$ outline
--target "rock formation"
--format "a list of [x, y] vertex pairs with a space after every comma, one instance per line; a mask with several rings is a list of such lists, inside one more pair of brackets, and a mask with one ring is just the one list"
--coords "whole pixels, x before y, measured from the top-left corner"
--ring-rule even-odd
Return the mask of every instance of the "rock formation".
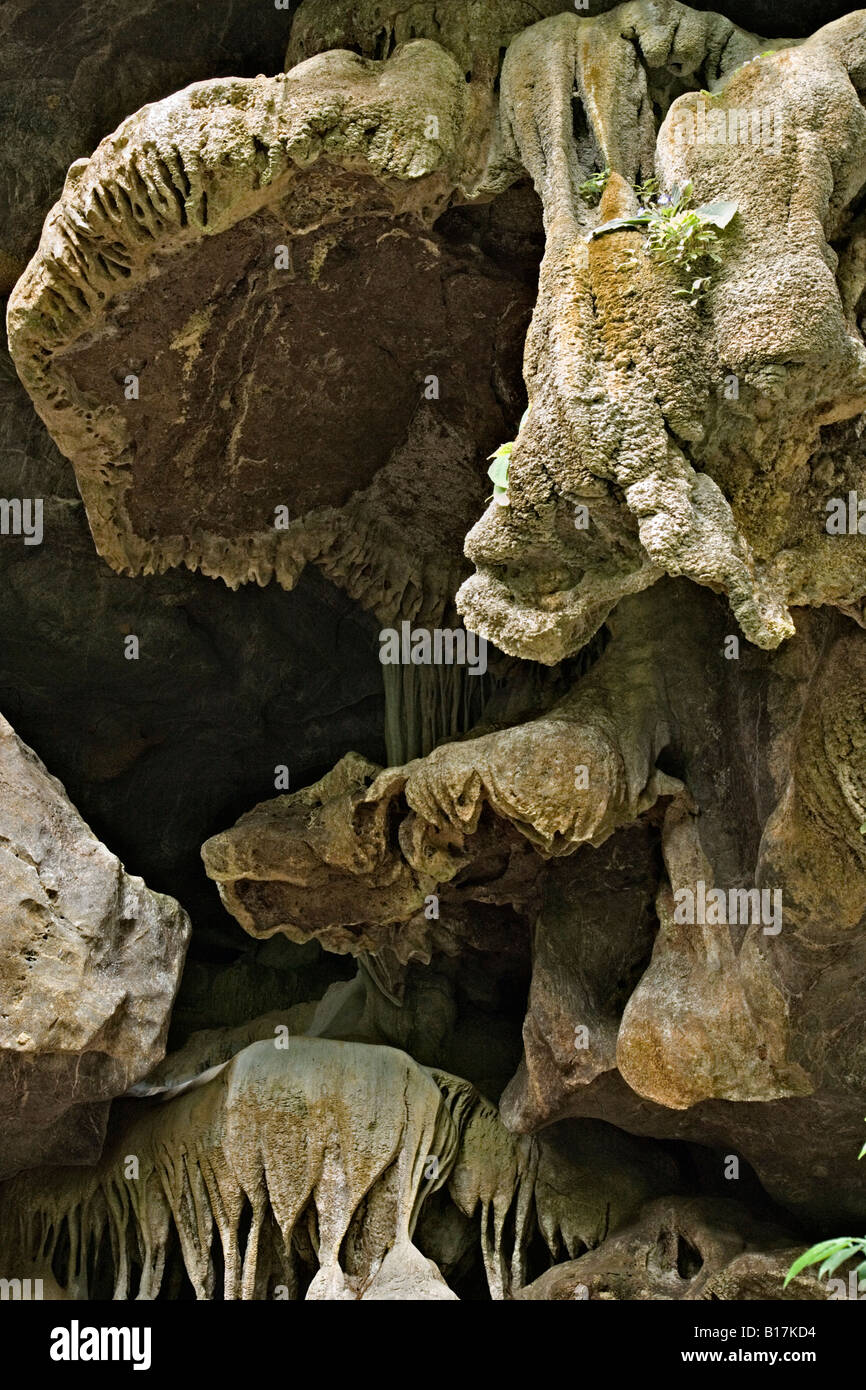
[[[120, 71], [49, 209], [28, 184], [0, 241], [0, 273], [11, 285], [0, 466], [6, 712], [69, 786], [102, 840], [185, 904], [185, 910], [125, 871], [7, 724], [0, 731], [0, 889], [8, 898], [0, 965], [0, 1269], [32, 1274], [65, 1299], [729, 1300], [826, 1298], [825, 1283], [785, 1272], [809, 1242], [866, 1219], [866, 1178], [859, 1162], [866, 1088], [866, 345], [865, 341], [866, 15], [805, 2], [755, 36], [734, 4], [720, 14], [665, 0], [574, 7], [570, 0], [301, 0], [284, 19], [193, 55], [176, 73]], [[64, 81], [79, 101], [91, 81], [75, 34]], [[46, 675], [31, 624], [53, 627], [62, 653]], [[128, 53], [128, 35], [114, 33], [100, 54]]]
[[101, 1152], [110, 1101], [161, 1061], [190, 931], [189, 919], [177, 902], [147, 889], [141, 879], [128, 875], [117, 858], [98, 841], [65, 797], [64, 789], [0, 718], [0, 891], [4, 929], [0, 941], [0, 1096], [0, 1176], [7, 1177], [38, 1162], [93, 1162]]

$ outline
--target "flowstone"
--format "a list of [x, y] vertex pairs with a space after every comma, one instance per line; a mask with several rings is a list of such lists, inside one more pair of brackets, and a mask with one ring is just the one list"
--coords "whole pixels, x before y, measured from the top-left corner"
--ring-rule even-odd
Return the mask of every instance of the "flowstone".
[[768, 1299], [824, 1300], [826, 1293], [812, 1271], [801, 1275], [783, 1292], [779, 1292], [786, 1273], [798, 1251], [789, 1232], [758, 1221], [732, 1200], [689, 1200], [680, 1198], [655, 1201], [646, 1207], [639, 1220], [579, 1259], [559, 1264], [521, 1291], [516, 1297], [527, 1301], [596, 1300], [707, 1300]]
[[[857, 14], [828, 26], [807, 42], [772, 50], [717, 15], [639, 0], [590, 19], [560, 12], [533, 24], [539, 10], [506, 0], [491, 10], [453, 5], [441, 24], [429, 4], [354, 20], [355, 47], [308, 56], [280, 77], [200, 83], [131, 117], [90, 159], [76, 162], [8, 311], [15, 364], [49, 430], [74, 463], [98, 550], [117, 568], [136, 574], [183, 563], [228, 580], [292, 584], [311, 559], [381, 617], [440, 620], [463, 573], [459, 546], [483, 495], [484, 456], [517, 418], [516, 350], [529, 315], [533, 270], [510, 275], [461, 259], [434, 224], [451, 203], [487, 199], [530, 175], [543, 204], [546, 245], [524, 366], [531, 411], [512, 458], [509, 508], [494, 504], [467, 537], [467, 555], [479, 569], [457, 598], [467, 623], [512, 654], [553, 663], [583, 646], [623, 595], [680, 573], [727, 594], [749, 640], [771, 648], [793, 632], [790, 605], [830, 603], [860, 612], [862, 543], [841, 546], [819, 526], [828, 478], [812, 474], [822, 426], [858, 416], [866, 401], [866, 360], [856, 321], [862, 286], [859, 227], [851, 209], [860, 186], [858, 151], [866, 126], [857, 88], [866, 40]], [[705, 306], [688, 303], [676, 273], [640, 253], [640, 233], [624, 230], [586, 242], [600, 221], [635, 212], [634, 183], [655, 174], [664, 193], [688, 183], [698, 201], [730, 200], [738, 210]], [[289, 61], [313, 50], [312, 32], [349, 42], [341, 10], [313, 5], [300, 13]], [[765, 144], [697, 138], [707, 109], [725, 127], [756, 110], [774, 138]], [[597, 211], [582, 190], [599, 165], [612, 171]], [[841, 497], [863, 480], [855, 459], [832, 479]], [[362, 326], [370, 298], [395, 310]], [[313, 353], [300, 345], [298, 324], [314, 324]], [[575, 530], [575, 508], [587, 508], [590, 526]], [[351, 323], [356, 347], [347, 358], [343, 335]]]
[[377, 64], [343, 51], [321, 55], [278, 77], [200, 83], [131, 117], [92, 156], [73, 165], [35, 257], [9, 303], [10, 346], [22, 377], [54, 439], [73, 461], [97, 548], [113, 567], [137, 575], [184, 564], [235, 585], [250, 580], [293, 586], [310, 560], [388, 623], [397, 617], [437, 622], [464, 574], [462, 538], [484, 501], [484, 456], [512, 429], [521, 405], [520, 358], [537, 273], [533, 209], [519, 192], [485, 227], [490, 250], [507, 234], [510, 264], [474, 253], [459, 222], [437, 223], [462, 183], [478, 183], [483, 170], [467, 136], [469, 89], [453, 56], [433, 42], [418, 39]]
[[[457, 597], [466, 622], [508, 652], [552, 663], [583, 644], [623, 596], [668, 575], [684, 575], [727, 595], [744, 634], [756, 645], [771, 649], [795, 631], [790, 605], [833, 604], [861, 616], [863, 538], [828, 535], [826, 503], [864, 486], [860, 451], [835, 456], [832, 470], [817, 467], [823, 426], [859, 416], [866, 403], [866, 358], [858, 318], [862, 284], [857, 198], [862, 184], [861, 152], [866, 126], [859, 89], [866, 41], [862, 11], [828, 26], [802, 45], [761, 54], [746, 34], [722, 31], [719, 20], [672, 3], [646, 6], [638, 2], [586, 23], [565, 14], [529, 28], [511, 44], [502, 70], [503, 140], [506, 153], [530, 171], [545, 208], [546, 247], [525, 365], [531, 411], [511, 457], [508, 508], [493, 504], [467, 538], [467, 553], [479, 570]], [[642, 232], [627, 227], [593, 239], [598, 225], [639, 210], [634, 185], [655, 176], [664, 197], [690, 185], [696, 205], [727, 201], [736, 207], [703, 303], [691, 303], [688, 278], [645, 251]], [[603, 165], [611, 170], [599, 207], [593, 209], [584, 180]], [[757, 113], [771, 137], [758, 145], [740, 130]]]
[[[632, 1216], [648, 1196], [676, 1178], [675, 1164], [650, 1151], [644, 1168], [635, 1142], [591, 1127], [563, 1147], [510, 1136], [492, 1106], [465, 1081], [417, 1063], [394, 1049], [297, 1037], [253, 1044], [179, 1095], [132, 1117], [97, 1166], [85, 1174], [63, 1169], [27, 1175], [0, 1188], [0, 1207], [16, 1258], [56, 1276], [70, 1297], [93, 1297], [100, 1243], [108, 1237], [114, 1278], [113, 1298], [154, 1298], [160, 1293], [172, 1240], [178, 1243], [185, 1272], [199, 1300], [215, 1296], [214, 1241], [222, 1248], [224, 1298], [303, 1297], [309, 1300], [455, 1299], [438, 1268], [412, 1241], [423, 1204], [442, 1187], [462, 1215], [475, 1222], [491, 1298], [500, 1299], [523, 1286], [526, 1247], [537, 1224], [551, 1252], [574, 1255]], [[65, 1249], [58, 1242], [65, 1224], [77, 1234]]]

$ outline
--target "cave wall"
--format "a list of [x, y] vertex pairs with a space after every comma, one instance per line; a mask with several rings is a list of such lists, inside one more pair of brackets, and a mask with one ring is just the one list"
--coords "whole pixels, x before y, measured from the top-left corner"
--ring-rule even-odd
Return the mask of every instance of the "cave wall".
[[[480, 1300], [825, 1298], [813, 1272], [783, 1280], [804, 1246], [866, 1216], [861, 1167], [866, 889], [866, 592], [861, 535], [827, 536], [823, 500], [863, 485], [863, 109], [866, 38], [862, 17], [822, 0], [718, 7], [513, 0], [257, 6], [157, 0], [146, 9], [10, 5], [0, 45], [0, 275], [9, 331], [0, 360], [0, 495], [41, 503], [40, 537], [0, 534], [0, 783], [4, 796], [0, 948], [0, 1271], [45, 1278], [58, 1298]], [[638, 227], [596, 235], [602, 221], [634, 217], [647, 179], [737, 205], [699, 302], [642, 251]], [[784, 153], [678, 142], [675, 117], [710, 90], [721, 111], [753, 103], [778, 116]], [[483, 638], [483, 667], [381, 662], [383, 634], [414, 627]], [[714, 885], [785, 909], [739, 922], [678, 920], [677, 903]], [[507, 507], [490, 497], [489, 458], [511, 439]], [[596, 199], [583, 184], [607, 168]]]

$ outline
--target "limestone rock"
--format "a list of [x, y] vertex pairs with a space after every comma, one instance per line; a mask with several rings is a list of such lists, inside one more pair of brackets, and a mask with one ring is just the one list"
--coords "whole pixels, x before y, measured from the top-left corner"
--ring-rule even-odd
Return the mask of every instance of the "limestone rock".
[[541, 903], [534, 923], [532, 976], [522, 1033], [523, 1055], [503, 1099], [508, 1122], [520, 1128], [537, 1129], [554, 1113], [567, 1113], [571, 1097], [598, 1076], [616, 1067], [617, 1042], [623, 1009], [650, 961], [656, 930], [654, 901], [658, 885], [658, 830], [645, 823], [616, 832], [598, 851], [587, 846], [549, 866], [543, 878]]
[[129, 1088], [126, 1094], [145, 1097], [170, 1091], [200, 1078], [203, 1074], [221, 1066], [253, 1042], [272, 1040], [282, 1035], [304, 1033], [313, 1021], [316, 1005], [302, 1004], [261, 1016], [235, 1028], [214, 1028], [192, 1033], [181, 1047], [168, 1056], [149, 1072], [146, 1079]]
[[461, 66], [484, 91], [498, 75], [502, 51], [518, 32], [540, 19], [573, 8], [569, 0], [443, 0], [392, 0], [384, 5], [371, 0], [347, 4], [345, 0], [302, 0], [293, 21], [286, 61], [287, 69], [317, 54], [333, 49], [351, 49], [372, 60], [386, 58], [398, 46], [420, 38], [434, 39], [455, 57]]
[[[523, 1060], [500, 1102], [507, 1124], [524, 1133], [570, 1115], [609, 1117], [601, 1101], [618, 1073], [630, 1100], [612, 1102], [624, 1128], [721, 1145], [746, 1157], [777, 1200], [809, 1215], [858, 1207], [866, 1178], [854, 1159], [861, 1122], [858, 1078], [866, 1077], [861, 1043], [865, 861], [860, 767], [864, 634], [849, 618], [802, 614], [801, 632], [777, 658], [751, 651], [740, 666], [724, 656], [728, 615], [712, 595], [683, 581], [665, 581], [617, 606], [608, 647], [569, 693], [527, 723], [447, 744], [404, 768], [381, 770], [350, 756], [317, 786], [261, 805], [203, 847], [204, 860], [229, 909], [252, 935], [284, 934], [381, 961], [501, 951], [500, 940], [534, 938]], [[810, 1183], [808, 1173], [829, 1173], [842, 1133], [852, 1153], [829, 1182]], [[804, 1150], [801, 1134], [809, 1113], [834, 1115]], [[823, 910], [805, 886], [826, 882], [836, 885]], [[389, 1024], [395, 1042], [413, 1036], [409, 1017]], [[760, 751], [749, 751], [755, 718], [765, 720]], [[482, 918], [482, 902], [514, 915]], [[721, 916], [706, 912], [715, 893], [725, 906]], [[807, 804], [794, 795], [799, 785], [809, 788]]]
[[[798, 637], [770, 660], [753, 650], [730, 662], [723, 657], [727, 617], [694, 589], [674, 589], [676, 603], [656, 610], [666, 629], [653, 665], [676, 675], [666, 681], [670, 741], [659, 762], [676, 769], [692, 797], [668, 802], [662, 825], [644, 827], [643, 864], [636, 832], [611, 837], [598, 864], [583, 851], [560, 863], [543, 884], [521, 1066], [501, 1099], [503, 1116], [517, 1130], [534, 1130], [569, 1114], [612, 1119], [634, 1133], [695, 1140], [745, 1156], [774, 1197], [801, 1215], [826, 1219], [860, 1212], [866, 1179], [858, 1164], [863, 1058], [861, 1045], [864, 873], [860, 770], [864, 685], [859, 673], [864, 633], [848, 620], [798, 613]], [[716, 889], [725, 905], [722, 915], [697, 905]], [[648, 636], [653, 620], [645, 608], [641, 627]], [[659, 603], [666, 591], [662, 583], [652, 591]], [[796, 789], [809, 786], [807, 805]], [[630, 600], [617, 610], [626, 621]]]
[[[463, 1079], [419, 1065], [397, 1049], [296, 1037], [254, 1043], [190, 1087], [180, 1085], [161, 1102], [127, 1102], [106, 1153], [95, 1168], [25, 1174], [0, 1187], [0, 1206], [19, 1265], [43, 1264], [67, 1294], [97, 1298], [109, 1272], [115, 1298], [155, 1298], [162, 1289], [171, 1232], [177, 1235], [185, 1274], [199, 1300], [217, 1295], [212, 1245], [218, 1237], [223, 1256], [223, 1295], [226, 1299], [283, 1296], [318, 1301], [417, 1299], [453, 1300], [456, 1296], [433, 1261], [416, 1244], [421, 1209], [438, 1191], [472, 1225], [491, 1298], [510, 1297], [525, 1283], [525, 1255], [536, 1225], [552, 1256], [596, 1244], [678, 1176], [675, 1164], [663, 1154], [600, 1125], [565, 1126], [539, 1141], [516, 1138], [504, 1128], [494, 1107]], [[57, 1244], [64, 1217], [81, 1223], [82, 1245], [68, 1252]], [[111, 1269], [95, 1260], [104, 1233], [111, 1236]], [[435, 1245], [442, 1245], [441, 1212], [426, 1228]], [[246, 1203], [253, 1209], [248, 1230], [241, 1219]]]
[[[17, 367], [53, 437], [74, 464], [98, 551], [119, 571], [151, 574], [182, 563], [230, 583], [276, 579], [289, 589], [312, 560], [383, 620], [441, 617], [465, 571], [461, 541], [486, 495], [485, 457], [508, 433], [522, 406], [520, 359], [539, 257], [531, 235], [514, 244], [508, 268], [466, 246], [460, 218], [435, 228], [460, 183], [479, 182], [483, 160], [468, 128], [479, 119], [457, 60], [436, 43], [419, 38], [378, 64], [344, 51], [319, 55], [277, 77], [199, 83], [130, 117], [92, 156], [73, 165], [33, 261], [9, 301], [9, 337]], [[167, 447], [176, 459], [169, 483], [160, 464]], [[538, 220], [516, 194], [516, 220]], [[214, 353], [222, 386], [213, 409]], [[483, 113], [489, 125], [492, 94], [488, 89]]]
[[601, 845], [617, 827], [631, 823], [663, 797], [680, 793], [682, 784], [659, 770], [654, 760], [669, 738], [664, 693], [642, 642], [650, 609], [645, 599], [631, 612], [627, 635], [611, 646], [574, 690], [531, 722], [444, 745], [404, 767], [383, 771], [350, 754], [317, 786], [263, 803], [202, 847], [207, 872], [218, 884], [224, 903], [250, 933], [267, 936], [279, 930], [298, 941], [314, 933], [334, 950], [379, 950], [389, 945], [405, 959], [427, 939], [444, 940], [448, 916], [424, 917], [426, 900], [460, 876], [461, 897], [474, 898], [473, 876], [484, 884], [483, 900], [521, 905], [527, 900], [539, 868], [530, 846], [546, 857], [568, 854], [582, 844]]
[[[563, 13], [526, 29], [510, 44], [501, 76], [505, 150], [530, 171], [545, 208], [546, 247], [526, 362], [531, 411], [510, 458], [508, 507], [492, 504], [467, 539], [467, 554], [479, 570], [457, 596], [466, 623], [510, 653], [554, 663], [586, 641], [622, 596], [654, 582], [665, 571], [726, 592], [745, 636], [760, 647], [773, 648], [793, 632], [791, 605], [836, 604], [853, 612], [864, 598], [862, 537], [828, 534], [826, 504], [864, 487], [861, 455], [838, 455], [832, 484], [817, 466], [822, 451], [821, 426], [858, 417], [866, 404], [866, 358], [857, 318], [862, 286], [859, 231], [849, 211], [866, 126], [858, 88], [866, 40], [861, 12], [829, 25], [804, 43], [758, 56], [758, 42], [721, 19], [672, 3], [634, 4], [590, 20]], [[642, 232], [627, 227], [593, 238], [596, 226], [639, 210], [634, 185], [654, 175], [666, 197], [689, 184], [696, 204], [735, 203], [735, 220], [721, 237], [705, 303], [692, 306], [682, 274], [647, 252]], [[768, 139], [704, 138], [700, 122], [737, 123], [743, 112], [762, 113]], [[587, 174], [608, 165], [612, 171], [598, 209], [580, 192]], [[572, 107], [577, 90], [582, 140], [573, 137]], [[576, 528], [577, 508], [587, 509], [590, 524]], [[657, 130], [653, 102], [665, 117]], [[807, 174], [800, 150], [811, 150]]]
[[[1, 1189], [3, 1200], [20, 1203], [22, 1254], [30, 1248], [39, 1228], [57, 1231], [64, 1210], [80, 1210], [95, 1234], [109, 1226], [113, 1234], [115, 1297], [130, 1296], [129, 1250], [138, 1266], [138, 1297], [156, 1297], [163, 1279], [167, 1237], [172, 1221], [179, 1236], [186, 1272], [199, 1299], [212, 1296], [215, 1281], [210, 1244], [217, 1230], [224, 1253], [224, 1297], [252, 1298], [279, 1283], [311, 1300], [406, 1297], [422, 1282], [432, 1285], [431, 1297], [454, 1297], [411, 1241], [424, 1196], [450, 1182], [458, 1206], [471, 1218], [481, 1204], [484, 1257], [494, 1296], [500, 1297], [520, 1267], [531, 1200], [533, 1145], [508, 1136], [491, 1108], [464, 1081], [426, 1072], [404, 1054], [391, 1049], [292, 1037], [285, 1048], [263, 1041], [244, 1049], [211, 1079], [162, 1105], [136, 1102], [120, 1137], [98, 1167], [85, 1174], [61, 1172], [44, 1179], [25, 1177]], [[312, 1276], [303, 1273], [305, 1243], [296, 1241], [296, 1226], [305, 1229], [308, 1208], [318, 1226]], [[73, 1258], [65, 1272], [65, 1286], [88, 1290], [89, 1270]], [[181, 1142], [181, 1168], [172, 1182], [162, 1183], [165, 1162]], [[517, 1202], [512, 1250], [503, 1251], [503, 1223]], [[245, 1238], [238, 1228], [245, 1199], [253, 1204], [252, 1228]], [[139, 1157], [139, 1177], [129, 1182], [124, 1170], [124, 1153]], [[495, 1236], [488, 1241], [488, 1214], [494, 1214]], [[496, 1163], [491, 1141], [509, 1164]], [[200, 1216], [192, 1221], [193, 1199]]]
[[515, 1296], [525, 1301], [600, 1300], [694, 1300], [751, 1298], [825, 1300], [828, 1292], [811, 1272], [800, 1276], [784, 1291], [784, 1278], [798, 1251], [791, 1234], [757, 1220], [734, 1200], [668, 1198], [649, 1203], [635, 1223], [609, 1237], [599, 1247], [575, 1260], [556, 1265]]
[[[0, 153], [0, 189], [20, 182], [12, 218], [0, 234], [0, 288], [21, 271], [8, 311], [13, 366], [0, 358], [0, 490], [46, 500], [45, 547], [6, 533], [14, 503], [0, 498], [0, 703], [97, 832], [196, 918], [196, 950], [172, 1010], [189, 924], [175, 902], [126, 874], [7, 725], [0, 728], [0, 1246], [3, 1263], [41, 1278], [57, 1298], [287, 1298], [325, 1301], [658, 1299], [659, 1301], [826, 1297], [811, 1274], [782, 1294], [783, 1274], [808, 1239], [861, 1224], [866, 1168], [859, 1161], [866, 1084], [866, 227], [863, 212], [865, 12], [806, 22], [809, 0], [765, 27], [766, 5], [695, 11], [676, 0], [292, 0], [290, 11], [253, 27], [236, 67], [229, 59], [243, 0], [222, 25], [221, 0], [175, 67], [129, 56], [129, 36], [157, 21], [163, 0], [119, 30], [113, 0], [91, 62], [86, 0], [64, 32], [66, 54], [47, 75], [16, 74], [0, 56], [5, 112], [32, 111], [42, 165], [22, 163], [17, 137]], [[376, 627], [456, 625], [458, 615], [498, 646], [471, 677], [460, 664], [380, 665]], [[664, 216], [669, 241], [696, 205], [734, 209], [701, 272], [653, 254], [642, 207]], [[512, 438], [505, 496], [490, 499], [486, 455]], [[28, 0], [9, 19], [13, 67], [36, 17]], [[58, 166], [73, 161], [27, 268]], [[137, 632], [143, 661], [125, 666], [123, 633]], [[115, 65], [88, 125], [85, 99]]]
[[3, 1177], [37, 1163], [94, 1161], [100, 1153], [109, 1101], [144, 1075], [164, 1054], [169, 1018], [190, 933], [187, 915], [174, 900], [150, 891], [98, 841], [68, 801], [62, 788], [4, 720], [0, 725], [0, 889], [3, 900], [3, 930], [0, 945], [0, 1113], [3, 1119], [0, 1170]]
[[[808, 481], [822, 425], [855, 417], [866, 403], [866, 364], [854, 318], [861, 291], [857, 231], [846, 226], [863, 118], [856, 87], [862, 32], [854, 16], [756, 60], [762, 42], [718, 15], [640, 1], [588, 18], [550, 0], [548, 19], [517, 0], [449, 7], [445, 23], [423, 2], [397, 14], [314, 5], [299, 14], [286, 76], [198, 84], [133, 116], [87, 160], [77, 161], [9, 307], [10, 342], [19, 372], [54, 437], [73, 461], [99, 553], [131, 574], [184, 564], [236, 584], [275, 577], [287, 588], [313, 560], [381, 618], [440, 620], [464, 571], [458, 548], [484, 494], [484, 453], [516, 416], [516, 352], [530, 306], [526, 282], [463, 263], [433, 225], [451, 201], [500, 193], [530, 174], [544, 206], [546, 248], [525, 365], [532, 413], [514, 452], [508, 510], [494, 505], [468, 535], [467, 554], [479, 570], [458, 599], [467, 623], [513, 654], [553, 663], [583, 646], [621, 597], [671, 573], [726, 591], [749, 639], [772, 648], [791, 633], [790, 604], [859, 604], [861, 561], [812, 525], [824, 483]], [[635, 211], [633, 184], [656, 167], [665, 189], [692, 185], [699, 200], [734, 199], [738, 220], [713, 283], [709, 318], [683, 299], [675, 274], [643, 254], [634, 231], [585, 241], [600, 219]], [[765, 110], [779, 138], [773, 149], [681, 138], [708, 86], [718, 119]], [[834, 199], [800, 179], [804, 213], [795, 241], [786, 223], [800, 144], [816, 138], [833, 151]], [[353, 362], [343, 353], [358, 260], [365, 264], [364, 294], [397, 295], [401, 312], [358, 342]], [[579, 191], [600, 160], [613, 170], [597, 215]], [[293, 355], [291, 324], [315, 318], [318, 355]], [[158, 462], [169, 441], [181, 464], [166, 488]], [[234, 383], [210, 410], [212, 375]], [[588, 507], [592, 525], [575, 533], [574, 507]], [[844, 239], [837, 287], [829, 242]], [[278, 376], [294, 377], [287, 420]], [[732, 409], [722, 391], [729, 378], [744, 387]], [[444, 358], [451, 357], [451, 390], [442, 390]], [[492, 338], [478, 331], [483, 320], [500, 321]], [[292, 441], [307, 439], [303, 469]], [[430, 477], [419, 491], [413, 481], [426, 464]], [[775, 267], [764, 285], [759, 260]]]
[[[225, 586], [184, 570], [134, 579], [115, 574], [96, 553], [70, 465], [62, 458], [35, 413], [6, 352], [0, 350], [0, 499], [35, 498], [43, 505], [43, 543], [33, 546], [14, 534], [0, 536], [0, 709], [61, 783], [87, 823], [148, 884], [181, 900], [196, 926], [173, 1025], [190, 1029], [246, 1021], [257, 1013], [321, 993], [340, 972], [285, 949], [264, 955], [228, 919], [201, 870], [200, 843], [240, 810], [273, 793], [277, 765], [284, 765], [294, 787], [318, 776], [352, 746], [381, 762], [384, 697], [374, 621], [312, 566], [290, 594], [253, 585], [233, 594]], [[126, 634], [138, 636], [139, 660], [124, 659]]]
[[88, 152], [132, 110], [166, 96], [195, 80], [220, 74], [242, 76], [279, 70], [288, 35], [292, 11], [231, 0], [212, 0], [204, 10], [191, 0], [145, 0], [133, 13], [119, 0], [84, 1], [73, 6], [46, 6], [38, 0], [23, 0], [5, 15], [0, 68], [3, 102], [0, 118], [0, 197], [5, 213], [0, 239], [0, 293], [8, 293], [36, 246], [41, 223], [60, 192], [68, 165]]

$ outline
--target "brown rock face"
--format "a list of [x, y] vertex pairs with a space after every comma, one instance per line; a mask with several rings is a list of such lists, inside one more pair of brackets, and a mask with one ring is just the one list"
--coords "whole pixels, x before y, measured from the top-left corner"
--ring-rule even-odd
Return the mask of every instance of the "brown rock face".
[[175, 901], [146, 889], [93, 835], [37, 758], [2, 720], [0, 727], [0, 892], [3, 926], [0, 948], [0, 1177], [40, 1162], [92, 1162], [100, 1153], [110, 1100], [148, 1072], [164, 1055], [168, 1024], [190, 933], [189, 919]]
[[183, 563], [236, 584], [274, 578], [290, 589], [308, 561], [314, 561], [383, 619], [442, 616], [464, 574], [462, 538], [485, 501], [485, 456], [511, 431], [523, 405], [520, 358], [534, 293], [540, 229], [531, 192], [513, 192], [502, 209], [477, 211], [479, 238], [458, 214], [436, 223], [460, 184], [482, 182], [481, 129], [490, 118], [492, 74], [479, 107], [453, 57], [437, 44], [419, 39], [377, 64], [344, 52], [321, 55], [276, 78], [199, 84], [138, 114], [71, 171], [36, 258], [52, 271], [22, 279], [9, 312], [11, 347], [47, 424], [74, 463], [98, 550], [118, 569], [139, 574]]
[[759, 1223], [735, 1202], [668, 1198], [649, 1203], [636, 1222], [607, 1239], [587, 1255], [555, 1266], [516, 1295], [527, 1301], [598, 1300], [713, 1300], [778, 1298], [824, 1300], [827, 1292], [812, 1274], [800, 1275], [783, 1294], [779, 1289], [798, 1249], [783, 1230]]
[[[316, 559], [384, 618], [416, 615], [418, 558], [404, 546], [409, 527], [423, 536], [422, 552], [430, 572], [430, 601], [441, 608], [462, 577], [459, 543], [483, 502], [485, 485], [479, 445], [488, 452], [504, 436], [520, 393], [519, 358], [531, 308], [531, 242], [514, 275], [462, 245], [459, 219], [446, 219], [442, 230], [422, 230], [412, 217], [351, 216], [325, 229], [291, 236], [279, 215], [261, 213], [195, 249], [173, 256], [131, 302], [123, 302], [99, 338], [64, 358], [79, 390], [95, 401], [111, 381], [135, 464], [123, 500], [132, 533], [162, 550], [190, 531], [220, 538], [226, 554], [259, 553], [255, 576], [264, 584], [277, 566], [282, 582], [291, 583], [306, 559]], [[531, 193], [507, 199], [514, 216], [532, 225]], [[364, 205], [357, 179], [344, 177], [340, 198]], [[140, 374], [139, 399], [124, 402], [126, 371]]]
[[[809, 1239], [863, 1226], [866, 1168], [859, 1163], [866, 1078], [866, 221], [866, 10], [831, 22], [803, 40], [759, 39], [725, 16], [661, 0], [579, 10], [568, 0], [302, 0], [279, 75], [209, 76], [131, 114], [69, 175], [8, 304], [10, 355], [38, 415], [72, 465], [97, 552], [120, 577], [155, 576], [148, 602], [184, 607], [179, 566], [248, 590], [224, 599], [292, 601], [267, 634], [301, 625], [299, 661], [271, 661], [260, 695], [264, 773], [232, 787], [246, 744], [233, 740], [208, 811], [165, 822], [195, 826], [207, 923], [169, 1057], [162, 1054], [190, 925], [178, 903], [148, 891], [89, 831], [33, 754], [0, 725], [0, 1120], [0, 1216], [19, 1215], [0, 1252], [68, 1296], [345, 1300], [568, 1299], [691, 1301], [825, 1297], [826, 1285], [806, 1274], [781, 1292], [786, 1271]], [[112, 783], [164, 745], [166, 722], [137, 716], [160, 696], [168, 653], [92, 745], [91, 776]], [[198, 796], [197, 701], [160, 765], [177, 755], [177, 806]], [[266, 664], [237, 624], [205, 623], [225, 674]], [[281, 687], [300, 684], [305, 716], [286, 725]], [[353, 700], [379, 725], [336, 723]]]
[[[393, 954], [399, 962], [481, 943], [491, 924], [466, 931], [480, 901], [515, 912], [512, 931], [533, 930], [533, 963], [521, 1065], [501, 1100], [507, 1124], [532, 1132], [566, 1116], [612, 1117], [639, 1133], [703, 1140], [744, 1153], [775, 1197], [804, 1212], [860, 1209], [864, 1178], [854, 1159], [861, 1124], [863, 934], [845, 923], [862, 922], [864, 865], [860, 793], [860, 742], [849, 733], [866, 688], [858, 676], [866, 636], [845, 618], [802, 615], [802, 631], [778, 657], [743, 656], [744, 667], [724, 659], [726, 611], [695, 587], [669, 581], [618, 605], [605, 652], [567, 696], [529, 722], [440, 747], [425, 758], [386, 772], [349, 757], [317, 787], [263, 804], [204, 846], [205, 865], [230, 911], [254, 936], [283, 932], [298, 942], [314, 934], [333, 950]], [[801, 907], [806, 880], [833, 885], [823, 912]], [[808, 834], [791, 790], [807, 779], [811, 798]], [[818, 1112], [834, 1117], [804, 1148], [802, 1128]], [[834, 1164], [839, 1132], [846, 1133], [851, 1161]], [[745, 753], [756, 717], [762, 730], [760, 749]]]

